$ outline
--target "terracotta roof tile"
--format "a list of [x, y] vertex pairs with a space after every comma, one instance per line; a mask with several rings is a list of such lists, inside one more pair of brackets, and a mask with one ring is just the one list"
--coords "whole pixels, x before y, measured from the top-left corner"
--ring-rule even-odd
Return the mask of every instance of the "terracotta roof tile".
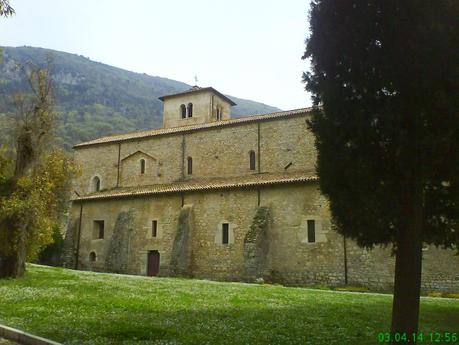
[[162, 194], [182, 192], [199, 191], [225, 189], [236, 189], [280, 184], [299, 183], [311, 181], [317, 181], [318, 179], [314, 172], [308, 172], [287, 173], [277, 174], [272, 174], [264, 173], [245, 176], [241, 176], [230, 178], [218, 178], [183, 181], [167, 184], [162, 184], [134, 187], [117, 188], [93, 193], [86, 195], [73, 198], [73, 200], [92, 200], [112, 198], [116, 198]]
[[155, 129], [108, 136], [81, 143], [74, 146], [74, 148], [79, 148], [94, 145], [132, 140], [176, 133], [189, 132], [204, 129], [208, 129], [254, 122], [263, 121], [308, 114], [313, 108], [301, 108], [301, 109], [258, 115], [247, 116], [239, 118], [219, 121], [195, 125], [191, 125], [178, 127]]
[[218, 95], [225, 100], [232, 106], [236, 105], [236, 103], [228, 97], [222, 94], [218, 91], [212, 87], [204, 87], [194, 86], [188, 90], [178, 93], [177, 93], [166, 95], [159, 97], [159, 99], [163, 101], [168, 98], [179, 97], [188, 94], [192, 93], [205, 92], [209, 91], [214, 93]]

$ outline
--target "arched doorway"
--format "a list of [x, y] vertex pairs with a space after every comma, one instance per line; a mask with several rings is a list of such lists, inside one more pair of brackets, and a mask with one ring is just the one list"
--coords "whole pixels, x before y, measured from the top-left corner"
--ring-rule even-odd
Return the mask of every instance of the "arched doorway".
[[148, 252], [147, 269], [147, 275], [150, 276], [157, 276], [159, 272], [160, 256], [159, 252], [157, 250], [153, 250]]

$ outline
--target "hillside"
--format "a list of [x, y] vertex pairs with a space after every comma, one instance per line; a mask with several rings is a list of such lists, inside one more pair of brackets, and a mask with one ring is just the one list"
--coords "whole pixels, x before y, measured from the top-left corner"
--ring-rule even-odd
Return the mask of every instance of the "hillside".
[[[13, 111], [10, 97], [12, 93], [27, 90], [27, 84], [16, 66], [30, 61], [35, 64], [44, 65], [47, 55], [52, 57], [53, 75], [59, 125], [57, 133], [61, 144], [68, 150], [76, 143], [93, 139], [105, 135], [151, 128], [160, 127], [162, 122], [162, 102], [157, 98], [163, 95], [187, 90], [192, 86], [174, 80], [132, 72], [93, 61], [83, 56], [41, 48], [23, 47], [3, 47], [3, 61], [0, 65], [0, 114]], [[272, 112], [278, 109], [264, 104], [229, 96], [238, 105], [232, 108], [233, 117], [249, 114], [258, 114]], [[3, 115], [0, 119], [0, 136], [4, 139], [9, 127]]]

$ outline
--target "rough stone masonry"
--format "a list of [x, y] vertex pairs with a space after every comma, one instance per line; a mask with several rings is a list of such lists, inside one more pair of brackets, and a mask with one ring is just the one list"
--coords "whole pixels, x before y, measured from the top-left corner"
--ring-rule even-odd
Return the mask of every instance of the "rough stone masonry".
[[[361, 249], [350, 239], [345, 240], [332, 229], [328, 202], [320, 192], [315, 171], [316, 154], [313, 136], [307, 125], [310, 108], [232, 119], [229, 113], [233, 102], [213, 88], [194, 87], [189, 91], [160, 98], [164, 103], [164, 128], [99, 138], [75, 146], [75, 158], [83, 173], [74, 183], [75, 192], [67, 235], [66, 261], [68, 266], [85, 270], [109, 271], [142, 275], [181, 276], [222, 280], [253, 281], [261, 278], [265, 281], [294, 285], [316, 284], [365, 286], [378, 289], [389, 289], [393, 283], [394, 261], [389, 248]], [[453, 251], [426, 247], [423, 252], [423, 290], [459, 291], [459, 258]]]

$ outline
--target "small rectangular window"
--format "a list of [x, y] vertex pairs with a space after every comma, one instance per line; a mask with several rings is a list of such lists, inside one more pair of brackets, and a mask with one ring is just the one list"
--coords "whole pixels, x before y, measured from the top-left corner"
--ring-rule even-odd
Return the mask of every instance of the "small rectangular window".
[[254, 151], [250, 151], [249, 154], [249, 164], [250, 170], [255, 170], [256, 168], [256, 156]]
[[145, 169], [146, 163], [144, 159], [141, 159], [140, 162], [140, 172], [141, 174], [145, 174]]
[[307, 222], [308, 238], [308, 242], [311, 243], [315, 242], [315, 220], [308, 220]]
[[188, 157], [187, 162], [187, 171], [188, 175], [192, 175], [193, 165], [192, 158], [190, 157]]
[[224, 223], [223, 225], [222, 223], [222, 244], [228, 244], [229, 242], [229, 225], [228, 223]]
[[152, 237], [157, 237], [157, 220], [153, 220], [152, 223], [152, 234], [151, 232]]
[[93, 239], [103, 239], [104, 237], [104, 221], [102, 220], [95, 220], [94, 222]]

